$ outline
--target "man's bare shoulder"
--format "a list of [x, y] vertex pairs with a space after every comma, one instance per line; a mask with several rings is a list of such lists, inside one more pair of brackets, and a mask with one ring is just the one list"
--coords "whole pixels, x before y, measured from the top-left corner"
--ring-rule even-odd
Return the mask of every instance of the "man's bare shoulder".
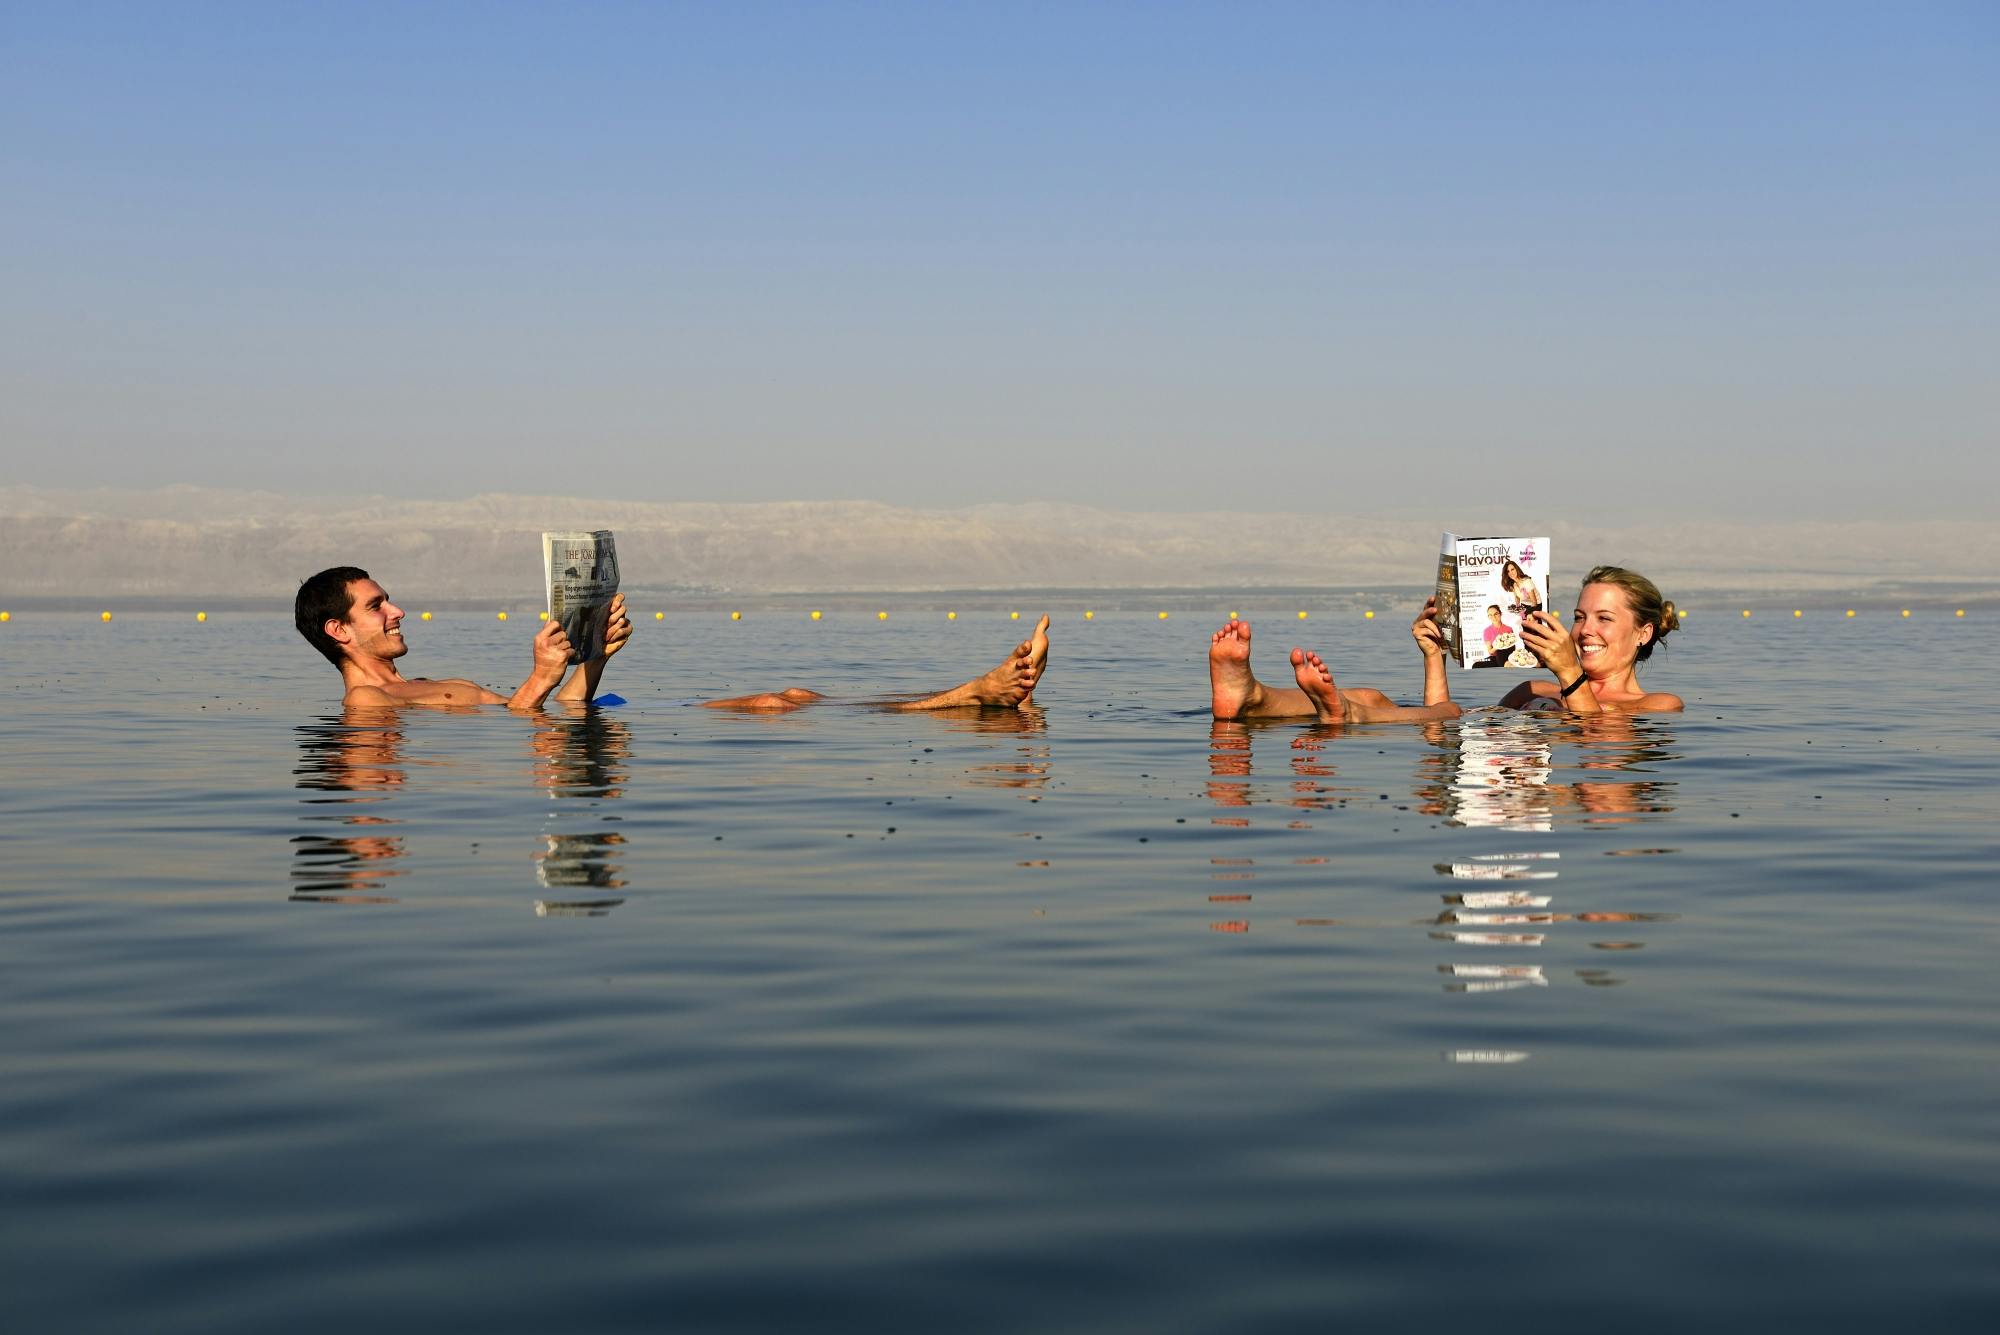
[[383, 684], [361, 684], [350, 687], [343, 700], [348, 706], [373, 707], [400, 705], [458, 705], [506, 703], [506, 697], [497, 695], [473, 682], [463, 679], [420, 679]]

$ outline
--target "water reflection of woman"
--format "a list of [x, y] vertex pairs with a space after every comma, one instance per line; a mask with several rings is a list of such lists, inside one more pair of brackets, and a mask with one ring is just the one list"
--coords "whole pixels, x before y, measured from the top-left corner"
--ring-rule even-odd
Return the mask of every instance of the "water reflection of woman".
[[[1471, 714], [1460, 727], [1426, 726], [1423, 736], [1436, 748], [1419, 759], [1414, 792], [1420, 811], [1458, 825], [1544, 831], [1565, 814], [1595, 825], [1621, 823], [1674, 811], [1675, 781], [1645, 777], [1676, 758], [1669, 735], [1618, 712], [1573, 718], [1569, 727], [1556, 728], [1510, 715]], [[1604, 776], [1556, 782], [1552, 776], [1563, 771], [1595, 771]]]

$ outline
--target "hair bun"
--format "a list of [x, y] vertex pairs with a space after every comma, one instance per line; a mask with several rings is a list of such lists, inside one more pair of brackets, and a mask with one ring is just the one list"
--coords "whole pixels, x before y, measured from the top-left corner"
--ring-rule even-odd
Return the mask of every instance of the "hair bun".
[[1660, 626], [1656, 633], [1656, 637], [1662, 637], [1678, 629], [1680, 625], [1680, 616], [1672, 600], [1663, 600]]

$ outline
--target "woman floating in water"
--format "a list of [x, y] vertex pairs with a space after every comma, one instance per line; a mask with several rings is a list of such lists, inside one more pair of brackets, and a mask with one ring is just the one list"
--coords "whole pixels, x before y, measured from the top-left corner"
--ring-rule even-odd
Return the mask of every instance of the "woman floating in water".
[[[1636, 665], [1650, 657], [1654, 645], [1679, 626], [1679, 615], [1648, 578], [1620, 567], [1598, 566], [1585, 577], [1570, 631], [1545, 611], [1528, 613], [1518, 634], [1521, 641], [1553, 675], [1554, 681], [1522, 681], [1501, 700], [1501, 706], [1522, 709], [1549, 704], [1578, 713], [1678, 711], [1684, 704], [1676, 695], [1645, 692], [1637, 680]], [[1436, 619], [1436, 600], [1427, 600], [1410, 629], [1424, 657], [1424, 704], [1420, 707], [1398, 706], [1380, 691], [1362, 687], [1337, 687], [1330, 669], [1316, 653], [1295, 648], [1290, 653], [1298, 688], [1272, 687], [1256, 680], [1249, 667], [1250, 627], [1234, 620], [1213, 635], [1209, 655], [1214, 717], [1221, 719], [1312, 716], [1329, 723], [1430, 722], [1459, 717], [1463, 710], [1449, 698], [1444, 634]]]
[[1634, 571], [1614, 566], [1597, 566], [1585, 576], [1570, 629], [1566, 633], [1554, 617], [1541, 611], [1524, 616], [1520, 638], [1552, 674], [1553, 681], [1524, 681], [1515, 686], [1500, 702], [1503, 707], [1530, 708], [1547, 701], [1576, 713], [1679, 711], [1683, 701], [1673, 694], [1644, 691], [1637, 677], [1637, 664], [1647, 661], [1656, 645], [1679, 627], [1680, 615], [1652, 581]]

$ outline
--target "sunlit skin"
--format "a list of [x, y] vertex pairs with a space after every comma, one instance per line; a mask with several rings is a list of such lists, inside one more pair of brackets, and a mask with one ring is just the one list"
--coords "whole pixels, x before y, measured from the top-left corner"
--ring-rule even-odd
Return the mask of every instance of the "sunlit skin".
[[404, 678], [395, 662], [409, 652], [401, 627], [406, 613], [391, 601], [386, 590], [372, 578], [349, 582], [350, 604], [346, 618], [326, 620], [325, 633], [344, 648], [340, 668], [345, 686], [344, 704], [355, 707], [407, 705], [457, 706], [499, 703], [518, 711], [538, 710], [550, 697], [580, 703], [593, 695], [607, 660], [624, 646], [633, 631], [620, 594], [613, 598], [603, 658], [583, 665], [564, 683], [571, 647], [559, 621], [544, 622], [532, 643], [532, 667], [528, 678], [508, 697], [466, 679]]
[[[964, 708], [1030, 710], [1033, 706], [1033, 694], [1048, 664], [1050, 618], [1043, 614], [1028, 639], [1021, 642], [994, 668], [949, 690], [913, 699], [884, 699], [863, 702], [873, 707], [893, 711], [932, 711]], [[767, 692], [703, 702], [706, 707], [758, 713], [788, 712], [828, 697], [804, 688], [795, 687], [776, 692]]]
[[1412, 624], [1412, 634], [1425, 660], [1425, 698], [1423, 706], [1400, 706], [1378, 689], [1336, 685], [1331, 671], [1318, 654], [1296, 647], [1289, 653], [1297, 687], [1272, 687], [1259, 681], [1250, 668], [1251, 626], [1246, 620], [1230, 620], [1212, 635], [1209, 656], [1213, 716], [1222, 720], [1313, 717], [1322, 722], [1339, 724], [1436, 722], [1458, 717], [1462, 710], [1449, 699], [1443, 656], [1443, 638], [1435, 623], [1435, 599], [1430, 599]]
[[[1582, 589], [1567, 633], [1556, 618], [1545, 612], [1526, 615], [1520, 633], [1524, 643], [1550, 671], [1552, 679], [1521, 682], [1500, 701], [1504, 707], [1526, 708], [1546, 699], [1578, 714], [1606, 712], [1633, 713], [1680, 711], [1684, 702], [1673, 694], [1645, 691], [1637, 676], [1637, 652], [1654, 639], [1655, 627], [1640, 623], [1624, 590], [1612, 584], [1589, 584]], [[1588, 680], [1586, 685], [1563, 698], [1562, 688], [1577, 681], [1579, 675]]]

